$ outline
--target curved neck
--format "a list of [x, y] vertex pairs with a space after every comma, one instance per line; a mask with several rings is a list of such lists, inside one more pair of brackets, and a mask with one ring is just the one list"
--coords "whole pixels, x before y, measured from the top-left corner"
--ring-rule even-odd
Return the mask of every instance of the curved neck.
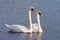
[[30, 29], [32, 33], [32, 23], [31, 14], [31, 10], [29, 10], [28, 17], [29, 15], [29, 19]]
[[38, 30], [42, 29], [41, 28], [40, 22], [40, 18], [39, 14], [36, 14], [36, 17], [38, 26]]

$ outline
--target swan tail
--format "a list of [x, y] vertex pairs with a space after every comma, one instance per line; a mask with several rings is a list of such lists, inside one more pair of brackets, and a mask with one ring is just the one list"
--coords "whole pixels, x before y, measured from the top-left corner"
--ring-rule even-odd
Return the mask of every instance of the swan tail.
[[5, 26], [9, 27], [8, 23], [7, 25], [6, 23]]

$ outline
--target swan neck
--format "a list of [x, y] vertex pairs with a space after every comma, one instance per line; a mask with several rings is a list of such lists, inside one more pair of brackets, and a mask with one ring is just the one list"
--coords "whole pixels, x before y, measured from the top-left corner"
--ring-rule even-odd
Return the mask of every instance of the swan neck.
[[39, 14], [36, 14], [37, 21], [38, 27], [38, 31], [42, 30], [41, 29], [40, 18]]
[[30, 29], [32, 33], [32, 22], [31, 15], [31, 11], [30, 9], [28, 15], [29, 13], [29, 19]]
[[37, 13], [37, 21], [39, 27], [40, 25], [40, 17]]

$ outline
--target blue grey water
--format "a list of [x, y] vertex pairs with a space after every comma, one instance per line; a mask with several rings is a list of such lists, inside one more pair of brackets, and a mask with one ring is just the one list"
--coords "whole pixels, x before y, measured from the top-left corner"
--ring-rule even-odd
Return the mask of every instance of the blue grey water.
[[[60, 40], [60, 0], [0, 0], [0, 40], [28, 40], [28, 35], [27, 34], [23, 34], [23, 33], [17, 33], [16, 35], [15, 33], [8, 33], [8, 28], [5, 26], [5, 24], [19, 24], [19, 25], [23, 25], [28, 27], [29, 23], [28, 23], [28, 16], [27, 15], [28, 14], [28, 9], [30, 6], [33, 6], [38, 12], [39, 10], [42, 12], [42, 16], [40, 18], [41, 19], [41, 25], [43, 30], [43, 32], [41, 37], [42, 39], [41, 40]], [[34, 24], [37, 21], [35, 20], [35, 14], [32, 14], [32, 19]], [[35, 39], [35, 36], [33, 36], [33, 40], [37, 40]], [[26, 36], [27, 35], [27, 36]], [[40, 39], [39, 40], [40, 40]]]

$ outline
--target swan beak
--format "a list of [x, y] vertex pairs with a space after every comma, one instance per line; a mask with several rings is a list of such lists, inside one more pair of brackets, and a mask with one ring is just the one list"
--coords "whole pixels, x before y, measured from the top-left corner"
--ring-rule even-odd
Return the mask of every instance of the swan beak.
[[38, 11], [39, 16], [41, 16], [41, 11]]
[[35, 9], [34, 11], [34, 8], [31, 8], [31, 10], [34, 14]]

